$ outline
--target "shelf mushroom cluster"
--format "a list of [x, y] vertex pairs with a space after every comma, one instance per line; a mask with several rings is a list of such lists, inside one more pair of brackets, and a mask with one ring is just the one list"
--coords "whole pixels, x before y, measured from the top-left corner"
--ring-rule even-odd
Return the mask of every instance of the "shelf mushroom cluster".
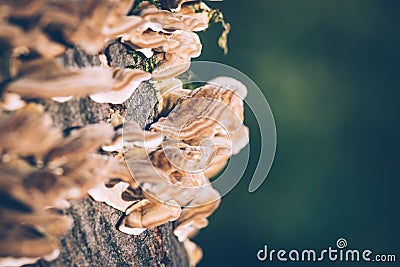
[[[2, 200], [0, 204], [0, 266], [19, 266], [24, 264], [33, 263], [40, 258], [51, 260], [57, 257], [59, 253], [59, 245], [58, 238], [66, 233], [72, 227], [73, 219], [58, 212], [68, 207], [68, 200], [82, 199], [86, 195], [88, 190], [108, 177], [121, 176], [121, 163], [116, 159], [96, 154], [97, 149], [113, 136], [113, 128], [107, 123], [94, 124], [72, 131], [69, 136], [64, 137], [60, 130], [52, 126], [52, 122], [49, 116], [45, 114], [42, 105], [30, 104], [15, 112], [0, 118], [0, 151], [1, 155], [0, 168], [0, 196]], [[103, 168], [98, 168], [98, 164], [102, 164]]]
[[117, 227], [123, 232], [136, 235], [141, 233], [147, 229], [161, 225], [169, 221], [174, 221], [174, 234], [191, 249], [190, 257], [200, 256], [199, 248], [193, 249], [195, 245], [189, 239], [200, 229], [208, 225], [207, 217], [211, 215], [220, 203], [220, 195], [213, 187], [209, 180], [222, 170], [231, 156], [238, 153], [248, 142], [248, 129], [243, 123], [243, 100], [247, 92], [245, 86], [233, 78], [220, 77], [210, 81], [205, 85], [194, 90], [183, 89], [181, 84], [177, 87], [166, 89], [170, 85], [179, 84], [179, 80], [161, 82], [164, 91], [160, 108], [161, 114], [168, 114], [149, 126], [149, 130], [142, 130], [138, 124], [132, 121], [126, 121], [122, 131], [116, 132], [112, 142], [102, 148], [106, 150], [119, 152], [123, 155], [134, 180], [112, 179], [90, 190], [88, 194], [98, 201], [102, 201], [125, 213]]
[[[6, 92], [22, 97], [44, 97], [65, 102], [75, 96], [95, 95], [91, 98], [96, 102], [118, 104], [124, 103], [143, 80], [161, 80], [171, 78], [189, 69], [191, 59], [200, 55], [202, 47], [199, 37], [193, 32], [204, 30], [208, 27], [210, 10], [204, 3], [186, 4], [182, 1], [175, 8], [176, 12], [160, 9], [146, 1], [142, 1], [134, 9], [134, 14], [129, 14], [136, 3], [132, 0], [82, 0], [78, 1], [36, 0], [13, 1], [5, 0], [0, 4], [0, 45], [10, 49], [14, 59], [12, 76], [13, 82], [6, 87]], [[54, 58], [64, 53], [67, 47], [74, 45], [93, 55], [102, 53], [108, 42], [116, 39], [156, 60], [156, 66], [151, 74], [140, 70], [117, 70], [107, 67], [87, 67], [83, 69], [63, 69], [55, 63]], [[17, 58], [24, 55], [39, 55], [40, 59], [32, 62], [20, 62]], [[116, 87], [114, 78], [117, 71], [120, 81]], [[21, 65], [30, 65], [24, 67], [20, 69]], [[76, 81], [81, 85], [77, 88]]]
[[[103, 202], [125, 213], [117, 228], [128, 234], [137, 234], [170, 221], [174, 221], [174, 233], [187, 249], [191, 265], [195, 265], [202, 256], [201, 249], [188, 239], [208, 224], [207, 217], [219, 206], [220, 196], [209, 180], [223, 169], [230, 157], [240, 151], [248, 143], [248, 130], [243, 124], [243, 100], [246, 95], [246, 88], [236, 80], [220, 77], [193, 91], [184, 89], [176, 76], [188, 70], [192, 58], [199, 57], [203, 45], [195, 32], [207, 29], [211, 18], [211, 9], [201, 1], [155, 1], [159, 7], [149, 1], [129, 0], [2, 0], [0, 4], [0, 56], [10, 72], [0, 76], [0, 199], [0, 266], [16, 266], [32, 263], [41, 258], [49, 260], [56, 258], [59, 252], [58, 237], [66, 233], [72, 226], [72, 219], [59, 212], [69, 205], [67, 200], [80, 199], [88, 193], [96, 200]], [[55, 127], [41, 105], [35, 104], [41, 99], [66, 102], [73, 98], [88, 97], [97, 103], [124, 104], [140, 84], [150, 80], [162, 96], [159, 107], [162, 117], [145, 131], [134, 122], [125, 122], [124, 127], [116, 130], [108, 123], [87, 125], [64, 136], [61, 130]], [[109, 43], [116, 40], [155, 61], [155, 68], [150, 71], [110, 66], [104, 53]], [[61, 66], [59, 58], [72, 46], [78, 47], [88, 54], [99, 58], [101, 65], [78, 68]], [[117, 119], [114, 127], [123, 120]], [[179, 88], [171, 90], [171, 84]], [[97, 153], [101, 146], [103, 154]]]
[[189, 68], [191, 58], [200, 56], [202, 47], [199, 37], [195, 32], [207, 29], [209, 24], [208, 7], [203, 3], [200, 4], [201, 12], [196, 12], [195, 8], [189, 5], [183, 6], [179, 6], [179, 12], [173, 13], [165, 10], [161, 10], [149, 3], [143, 2], [140, 6], [139, 14], [144, 22], [135, 30], [122, 35], [122, 42], [126, 43], [139, 51], [143, 51], [146, 55], [151, 56], [154, 52], [158, 55], [160, 62], [153, 72], [152, 75], [153, 80], [163, 80], [172, 78], [184, 72]]

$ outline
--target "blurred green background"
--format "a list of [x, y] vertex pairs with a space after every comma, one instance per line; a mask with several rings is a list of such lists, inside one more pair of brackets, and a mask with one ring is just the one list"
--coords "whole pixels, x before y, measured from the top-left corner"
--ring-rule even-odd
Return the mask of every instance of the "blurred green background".
[[[396, 254], [398, 263], [400, 259], [399, 229], [400, 195], [399, 155], [400, 59], [400, 1], [359, 0], [339, 1], [294, 1], [226, 0], [221, 3], [209, 3], [209, 5], [221, 9], [232, 26], [229, 42], [229, 53], [226, 57], [216, 44], [221, 28], [213, 25], [207, 32], [200, 34], [203, 44], [203, 54], [199, 59], [225, 63], [242, 71], [258, 84], [269, 102], [275, 117], [278, 140], [276, 157], [270, 174], [260, 189], [250, 195], [247, 190], [251, 177], [247, 175], [222, 201], [220, 208], [211, 216], [209, 225], [194, 240], [203, 248], [204, 256], [200, 266], [353, 266], [349, 263], [296, 263], [258, 262], [255, 254], [266, 244], [273, 249], [323, 249], [331, 246], [335, 248], [337, 238], [347, 238], [349, 248], [370, 249], [376, 253]], [[260, 140], [253, 130], [251, 137], [251, 149], [256, 152]], [[258, 127], [247, 110], [246, 122], [251, 128]], [[257, 161], [257, 155], [253, 154], [249, 174]], [[397, 266], [393, 262], [381, 266]]]

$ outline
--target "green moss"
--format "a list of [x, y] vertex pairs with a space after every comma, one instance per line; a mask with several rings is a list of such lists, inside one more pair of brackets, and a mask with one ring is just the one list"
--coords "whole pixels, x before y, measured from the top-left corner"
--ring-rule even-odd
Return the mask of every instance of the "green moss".
[[153, 57], [148, 58], [142, 53], [138, 51], [136, 51], [132, 49], [133, 50], [128, 50], [128, 52], [132, 58], [135, 64], [130, 66], [126, 66], [129, 68], [141, 69], [147, 72], [148, 72], [152, 73], [156, 66], [156, 55], [151, 56]]

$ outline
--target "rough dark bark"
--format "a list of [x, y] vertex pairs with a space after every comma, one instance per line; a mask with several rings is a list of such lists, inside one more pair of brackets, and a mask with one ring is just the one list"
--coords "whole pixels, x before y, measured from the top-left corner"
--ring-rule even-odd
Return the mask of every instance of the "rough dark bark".
[[[71, 208], [65, 212], [73, 217], [75, 222], [72, 231], [62, 239], [62, 249], [60, 257], [52, 262], [41, 261], [32, 266], [139, 266], [189, 266], [187, 255], [182, 243], [180, 243], [172, 233], [172, 223], [148, 230], [138, 236], [132, 236], [119, 232], [115, 226], [121, 215], [120, 212], [102, 203], [95, 202], [88, 197], [81, 201], [72, 202]], [[106, 104], [98, 104], [87, 98], [82, 98], [64, 103], [44, 102], [47, 112], [51, 114], [56, 125], [60, 127], [65, 131], [77, 127], [106, 120], [109, 113], [110, 106]], [[158, 101], [153, 87], [147, 83], [138, 88], [128, 102], [127, 117], [135, 120], [143, 127], [154, 120], [156, 115], [155, 108]], [[121, 43], [113, 42], [105, 51], [111, 66], [147, 68], [146, 63], [139, 61]], [[78, 48], [68, 50], [59, 60], [65, 66], [81, 66], [99, 65], [98, 57], [91, 56], [86, 54]]]
[[87, 197], [84, 201], [73, 202], [71, 208], [66, 212], [74, 218], [74, 226], [71, 232], [61, 241], [62, 247], [62, 251], [60, 256], [56, 261], [50, 262], [41, 261], [35, 266], [50, 266], [54, 267], [77, 266], [188, 266], [186, 253], [182, 245], [172, 233], [172, 224], [167, 224], [153, 229], [149, 229], [139, 236], [131, 236], [118, 231], [115, 226], [122, 213], [102, 203], [95, 202]]

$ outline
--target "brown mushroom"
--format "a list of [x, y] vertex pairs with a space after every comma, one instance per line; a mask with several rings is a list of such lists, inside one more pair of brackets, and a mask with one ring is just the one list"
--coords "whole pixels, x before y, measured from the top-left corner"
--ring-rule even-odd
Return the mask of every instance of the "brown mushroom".
[[198, 21], [198, 23], [197, 27], [192, 30], [195, 31], [203, 31], [207, 29], [209, 25], [210, 20], [209, 11], [210, 13], [210, 9], [204, 2], [200, 2], [193, 5], [186, 5], [182, 6], [180, 10], [178, 12], [183, 15], [192, 17]]
[[50, 162], [57, 159], [61, 157], [68, 160], [70, 159], [74, 159], [85, 156], [84, 152], [90, 152], [94, 151], [101, 146], [101, 144], [106, 142], [106, 140], [110, 139], [114, 131], [111, 125], [106, 123], [100, 123], [96, 124], [93, 124], [71, 132], [71, 134], [53, 147], [48, 153], [45, 158], [46, 162]]
[[112, 207], [123, 212], [125, 212], [128, 207], [132, 205], [136, 201], [127, 201], [123, 199], [122, 194], [127, 190], [130, 185], [129, 183], [123, 182], [122, 181], [112, 186], [106, 186], [105, 184], [101, 183], [90, 189], [89, 188], [88, 194], [96, 201], [103, 202]]
[[151, 4], [142, 4], [141, 9], [140, 16], [146, 20], [150, 22], [160, 24], [162, 28], [168, 31], [180, 30], [183, 31], [195, 31], [204, 30], [208, 25], [208, 21], [200, 20], [197, 16], [187, 15], [183, 13], [176, 13], [158, 9], [158, 8]]
[[[221, 78], [215, 80], [211, 83], [192, 91], [182, 89], [179, 81], [175, 80], [155, 82], [163, 97], [163, 106], [162, 111], [166, 116], [150, 126], [150, 130], [164, 137], [151, 145], [137, 145], [139, 140], [143, 140], [147, 132], [141, 130], [137, 124], [131, 124], [127, 133], [131, 133], [124, 144], [126, 161], [136, 181], [143, 190], [143, 195], [146, 199], [162, 203], [173, 201], [183, 208], [182, 213], [177, 222], [174, 233], [183, 241], [208, 224], [207, 217], [218, 207], [220, 195], [212, 187], [205, 178], [217, 174], [225, 165], [231, 155], [238, 152], [248, 141], [248, 134], [247, 129], [243, 124], [243, 98], [246, 94], [246, 88], [234, 80]], [[140, 223], [141, 219], [139, 212], [131, 214], [131, 225], [135, 233], [141, 232], [146, 226]], [[133, 210], [144, 208], [143, 202], [138, 202]], [[154, 226], [162, 222], [154, 218]], [[127, 217], [121, 227], [126, 227]], [[168, 89], [175, 86], [174, 90]]]
[[3, 22], [0, 19], [0, 40], [3, 40], [15, 49], [20, 49], [21, 47], [25, 47], [31, 50], [33, 50], [45, 57], [50, 58], [57, 56], [65, 51], [65, 47], [52, 41], [38, 28], [34, 28], [28, 32], [26, 32], [20, 28], [20, 27]]
[[215, 78], [208, 81], [209, 84], [214, 84], [218, 86], [222, 86], [227, 89], [233, 91], [243, 100], [247, 95], [247, 89], [245, 85], [239, 81], [233, 78], [224, 76], [220, 76]]
[[170, 79], [155, 81], [153, 84], [157, 91], [159, 102], [158, 110], [161, 116], [165, 116], [168, 115], [178, 102], [180, 98], [190, 95], [191, 90], [185, 89], [182, 88], [182, 81], [176, 78], [172, 78]]
[[26, 225], [0, 224], [0, 232], [6, 236], [2, 236], [2, 242], [0, 242], [0, 266], [19, 266], [25, 264], [35, 263], [39, 258], [43, 257], [50, 261], [54, 259], [59, 255], [58, 241], [53, 237], [47, 235], [35, 229], [33, 226]]
[[[108, 124], [103, 123], [84, 127], [76, 131], [72, 131], [68, 137], [63, 138], [61, 132], [53, 126], [50, 117], [45, 114], [43, 108], [38, 105], [30, 104], [14, 112], [2, 117], [0, 121], [0, 151], [2, 160], [0, 164], [0, 211], [2, 215], [0, 219], [0, 255], [0, 263], [8, 266], [22, 264], [33, 263], [40, 258], [51, 260], [58, 256], [59, 248], [58, 237], [65, 234], [72, 227], [72, 219], [64, 215], [52, 212], [53, 209], [62, 209], [68, 207], [68, 199], [79, 199], [85, 196], [90, 189], [112, 177], [119, 176], [125, 180], [131, 179], [129, 172], [121, 166], [119, 161], [107, 156], [98, 155], [94, 152], [113, 135], [113, 128]], [[135, 186], [135, 182], [130, 182], [129, 187]]]
[[70, 42], [80, 46], [87, 52], [91, 54], [94, 54], [100, 51], [105, 45], [107, 40], [114, 38], [126, 30], [128, 30], [138, 24], [139, 18], [135, 17], [124, 17], [129, 11], [133, 1], [116, 1], [102, 0], [98, 1], [92, 0], [82, 2], [84, 3], [80, 5], [76, 4], [71, 6], [71, 9], [75, 12], [75, 16], [79, 17], [79, 24], [63, 28], [64, 37]]
[[151, 201], [146, 199], [137, 202], [127, 209], [126, 215], [122, 220], [118, 227], [120, 231], [125, 232], [131, 234], [139, 234], [147, 228], [152, 228], [158, 226], [167, 222], [176, 220], [180, 215], [181, 211], [181, 207], [173, 200], [163, 203], [156, 201]]
[[49, 0], [23, 0], [17, 1], [3, 0], [1, 4], [2, 4], [2, 11], [6, 13], [8, 15], [6, 16], [22, 18], [31, 17], [39, 13], [43, 7]]
[[47, 72], [34, 72], [23, 76], [9, 83], [6, 87], [6, 91], [18, 94], [25, 97], [29, 97], [33, 98], [38, 97], [44, 98], [76, 96], [85, 96], [90, 94], [108, 91], [111, 91], [114, 81], [112, 75], [112, 70], [100, 67], [89, 67], [78, 69], [69, 69], [53, 68], [55, 65], [44, 63], [48, 65]]
[[161, 134], [159, 133], [144, 131], [141, 128], [137, 123], [133, 121], [128, 121], [130, 122], [125, 122], [122, 134], [123, 134], [124, 139], [125, 143], [125, 147], [127, 147], [130, 143], [135, 146], [138, 147], [149, 149], [158, 147], [161, 145], [163, 138]]
[[188, 239], [185, 239], [183, 243], [186, 251], [188, 255], [189, 259], [189, 263], [191, 267], [193, 267], [197, 265], [199, 263], [203, 256], [203, 252], [201, 248], [195, 244], [195, 243]]
[[43, 107], [39, 105], [29, 104], [25, 108], [21, 109], [16, 112], [0, 118], [0, 127], [1, 131], [0, 146], [0, 151], [6, 151], [9, 153], [17, 153], [24, 156], [33, 155], [42, 155], [51, 149], [62, 136], [61, 131], [53, 128], [51, 124], [51, 120], [49, 116], [43, 113]]
[[164, 58], [161, 62], [154, 70], [152, 73], [152, 80], [157, 81], [161, 80], [165, 80], [173, 78], [183, 73], [189, 69], [190, 67], [190, 58], [182, 58], [178, 56], [175, 54], [166, 54]]
[[1, 108], [8, 111], [13, 111], [21, 108], [25, 106], [25, 101], [21, 100], [21, 97], [17, 94], [9, 93], [5, 93], [3, 96], [3, 98], [1, 104]]
[[152, 73], [152, 80], [165, 80], [173, 78], [189, 69], [190, 63], [191, 58], [199, 56], [201, 52], [202, 46], [199, 38], [197, 34], [190, 32], [182, 32], [178, 34], [173, 34], [171, 38], [181, 44], [172, 52], [166, 53], [163, 60], [161, 62], [154, 70]]
[[151, 74], [140, 70], [134, 69], [125, 69], [115, 68], [112, 73], [113, 79], [113, 84], [111, 90], [107, 92], [103, 92], [99, 93], [91, 94], [90, 97], [93, 101], [100, 103], [104, 103], [121, 104], [125, 102], [134, 92], [137, 88], [142, 82], [151, 78]]
[[[11, 230], [0, 236], [0, 243], [10, 245], [0, 247], [0, 264], [17, 264], [32, 263], [40, 258], [53, 259], [60, 252], [57, 238], [71, 228], [72, 219], [52, 212], [55, 208], [62, 209], [68, 206], [68, 200], [82, 198], [88, 193], [95, 199], [124, 212], [124, 216], [118, 226], [121, 231], [134, 235], [169, 221], [177, 221], [175, 232], [190, 253], [190, 265], [197, 264], [202, 251], [186, 238], [208, 224], [207, 218], [219, 205], [219, 194], [211, 186], [206, 178], [220, 169], [232, 154], [238, 152], [248, 141], [243, 137], [247, 131], [243, 123], [243, 99], [245, 95], [235, 82], [216, 80], [214, 85], [191, 91], [185, 90], [177, 80], [171, 80], [179, 89], [169, 92], [170, 84], [158, 81], [172, 78], [188, 69], [192, 58], [200, 55], [202, 47], [198, 35], [192, 32], [207, 29], [209, 21], [208, 7], [200, 3], [196, 8], [178, 0], [170, 7], [173, 12], [158, 9], [144, 1], [139, 7], [138, 16], [127, 15], [134, 2], [130, 0], [93, 0], [60, 2], [44, 0], [16, 3], [7, 0], [1, 7], [0, 39], [5, 40], [13, 50], [13, 55], [35, 52], [40, 55], [39, 59], [21, 62], [15, 56], [12, 78], [5, 86], [5, 96], [0, 108], [17, 111], [0, 118], [0, 151], [2, 158], [0, 165], [0, 198], [9, 200], [7, 205], [0, 205], [0, 228]], [[125, 123], [123, 130], [115, 131], [110, 124], [102, 123], [82, 127], [63, 137], [40, 106], [25, 105], [21, 99], [46, 98], [62, 102], [75, 97], [89, 96], [96, 102], [118, 104], [125, 102], [142, 82], [150, 79], [156, 81], [163, 96], [161, 108], [163, 118], [151, 126], [151, 131], [144, 131], [135, 123]], [[155, 70], [150, 74], [139, 70], [110, 68], [104, 56], [100, 57], [102, 66], [64, 69], [52, 59], [65, 51], [65, 44], [79, 46], [92, 55], [104, 48], [108, 41], [119, 36], [125, 42], [149, 57], [155, 54], [158, 60]], [[19, 24], [20, 18], [37, 21], [37, 26], [27, 29]], [[100, 147], [105, 151], [119, 153], [116, 158], [96, 153]], [[119, 126], [124, 119], [110, 117], [113, 126]], [[213, 102], [209, 109], [201, 102], [207, 98]], [[190, 110], [191, 101], [199, 103], [194, 110]], [[55, 40], [47, 35], [55, 32], [59, 38]], [[173, 124], [168, 121], [178, 119]], [[125, 156], [126, 162], [119, 160]]]
[[208, 223], [207, 217], [211, 215], [219, 205], [220, 201], [220, 197], [219, 193], [209, 184], [202, 188], [194, 198], [187, 206], [183, 208], [182, 213], [180, 217], [177, 221], [174, 233], [178, 238], [182, 242], [189, 237], [190, 237], [200, 229], [206, 227]]
[[135, 49], [160, 49], [163, 51], [172, 51], [179, 47], [180, 42], [171, 38], [170, 39], [170, 34], [161, 33], [157, 31], [148, 31], [145, 26], [149, 28], [155, 25], [147, 22], [141, 26], [142, 30], [131, 31], [122, 35], [121, 40], [122, 42], [127, 44], [131, 46]]
[[[194, 140], [200, 140], [214, 136], [218, 125], [222, 121], [226, 122], [233, 121], [228, 124], [240, 125], [242, 124], [241, 118], [236, 115], [235, 108], [242, 108], [235, 106], [237, 102], [240, 106], [240, 102], [235, 101], [236, 96], [234, 92], [220, 87], [206, 85], [195, 90], [189, 95], [178, 100], [178, 103], [168, 116], [151, 125], [150, 129], [157, 132], [161, 132], [165, 135], [185, 141]], [[226, 125], [230, 127], [231, 125]]]
[[140, 70], [115, 68], [113, 69], [105, 67], [87, 67], [78, 69], [76, 68], [64, 69], [52, 60], [38, 60], [25, 65], [18, 70], [18, 75], [15, 80], [6, 85], [6, 91], [29, 98], [34, 98], [38, 97], [45, 98], [51, 98], [57, 101], [67, 101], [73, 96], [85, 96], [89, 95], [95, 101], [101, 103], [122, 103], [127, 100], [140, 84], [143, 81], [151, 78], [150, 74]]

